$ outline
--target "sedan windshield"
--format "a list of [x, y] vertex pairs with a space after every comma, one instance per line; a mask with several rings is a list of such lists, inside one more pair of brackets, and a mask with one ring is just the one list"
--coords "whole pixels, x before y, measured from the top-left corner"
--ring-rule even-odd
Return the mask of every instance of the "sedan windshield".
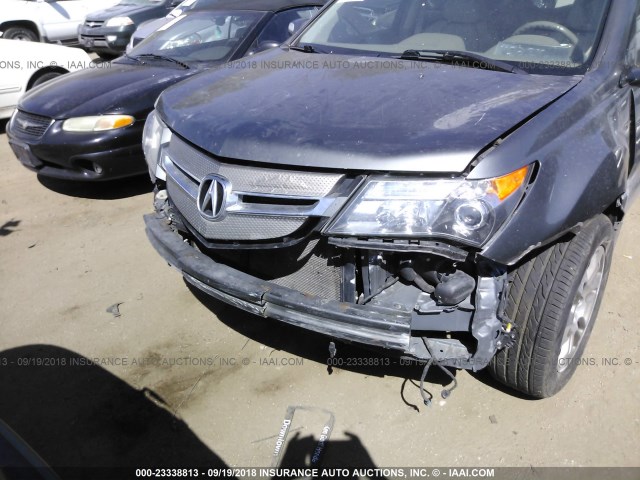
[[240, 44], [255, 27], [265, 13], [253, 11], [198, 11], [182, 15], [167, 23], [129, 52], [130, 57], [151, 61], [154, 55], [159, 62], [164, 57], [186, 63], [197, 62], [226, 61]]
[[117, 4], [120, 5], [154, 5], [162, 3], [165, 0], [122, 0]]
[[[593, 57], [609, 6], [609, 0], [336, 0], [297, 41], [297, 47], [306, 46], [308, 51], [369, 54], [430, 61], [447, 61], [470, 57], [459, 54], [470, 53], [476, 58], [486, 58], [490, 65], [509, 63], [516, 69], [527, 72], [571, 75], [585, 72]], [[451, 51], [458, 55], [442, 55]]]
[[166, 16], [169, 17], [176, 17], [183, 13], [184, 13], [197, 7], [200, 9], [203, 9], [211, 6], [220, 1], [218, 0], [184, 0]]

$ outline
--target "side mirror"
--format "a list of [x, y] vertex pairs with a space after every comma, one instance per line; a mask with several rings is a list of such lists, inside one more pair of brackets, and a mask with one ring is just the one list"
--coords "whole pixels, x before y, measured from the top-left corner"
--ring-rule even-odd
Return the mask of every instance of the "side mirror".
[[639, 87], [640, 85], [640, 68], [631, 68], [626, 75], [626, 83], [632, 86]]
[[253, 53], [258, 53], [272, 48], [276, 48], [282, 45], [278, 42], [274, 41], [261, 41], [257, 46]]
[[290, 36], [302, 29], [302, 27], [304, 27], [308, 21], [308, 19], [300, 18], [289, 23], [288, 28], [288, 32]]

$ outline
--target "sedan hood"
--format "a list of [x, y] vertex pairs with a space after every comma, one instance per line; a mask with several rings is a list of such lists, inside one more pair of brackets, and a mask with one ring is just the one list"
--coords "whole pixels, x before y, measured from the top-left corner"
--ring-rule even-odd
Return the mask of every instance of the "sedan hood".
[[157, 103], [160, 115], [174, 131], [196, 145], [218, 156], [243, 160], [312, 167], [393, 171], [462, 172], [483, 148], [576, 85], [582, 77], [557, 77], [506, 73], [433, 63], [421, 63], [380, 58], [314, 54], [275, 49], [264, 54], [230, 64], [224, 68], [198, 76], [164, 92]]
[[196, 69], [184, 70], [179, 68], [167, 67], [160, 63], [152, 65], [135, 65], [117, 62], [99, 67], [92, 68], [61, 76], [29, 92], [20, 101], [19, 108], [28, 112], [57, 119], [111, 113], [133, 114], [137, 119], [141, 119], [151, 110], [156, 99], [165, 88], [197, 72]]

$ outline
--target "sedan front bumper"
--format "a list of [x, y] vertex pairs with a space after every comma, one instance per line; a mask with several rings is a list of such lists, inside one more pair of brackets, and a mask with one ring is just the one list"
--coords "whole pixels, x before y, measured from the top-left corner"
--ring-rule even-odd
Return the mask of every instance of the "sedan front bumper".
[[142, 122], [135, 123], [131, 126], [121, 129], [102, 132], [86, 133], [65, 132], [61, 127], [63, 121], [56, 121], [39, 137], [22, 132], [10, 121], [7, 125], [6, 130], [10, 146], [18, 159], [25, 167], [43, 176], [68, 180], [101, 181], [138, 175], [148, 172], [141, 146]]

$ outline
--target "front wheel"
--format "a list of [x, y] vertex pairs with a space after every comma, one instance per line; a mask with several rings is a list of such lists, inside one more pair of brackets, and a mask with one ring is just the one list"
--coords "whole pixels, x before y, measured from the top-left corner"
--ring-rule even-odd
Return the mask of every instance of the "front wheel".
[[18, 26], [8, 28], [4, 33], [3, 38], [11, 40], [17, 40], [37, 42], [38, 40], [38, 34], [32, 30], [25, 27]]
[[544, 398], [555, 394], [567, 384], [579, 364], [596, 318], [610, 269], [614, 239], [612, 222], [605, 216], [599, 215], [586, 223], [578, 234], [570, 240], [557, 243], [525, 262], [510, 274], [510, 287], [508, 292], [506, 314], [513, 322], [516, 332], [517, 342], [509, 348], [498, 352], [489, 365], [492, 376], [505, 385], [533, 397]]

